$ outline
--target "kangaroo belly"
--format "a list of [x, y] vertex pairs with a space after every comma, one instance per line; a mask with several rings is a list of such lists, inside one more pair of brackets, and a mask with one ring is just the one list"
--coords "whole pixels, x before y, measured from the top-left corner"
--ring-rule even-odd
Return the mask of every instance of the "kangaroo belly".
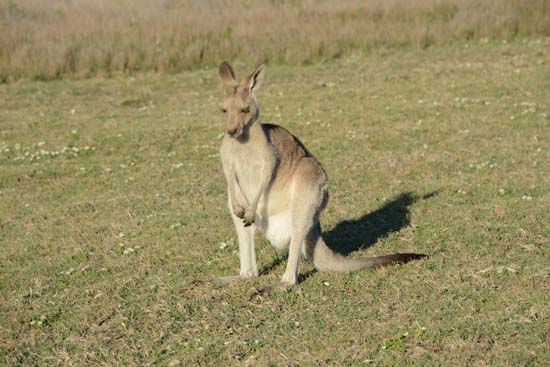
[[256, 218], [256, 225], [263, 233], [266, 238], [270, 241], [272, 245], [281, 250], [287, 248], [290, 241], [291, 227], [291, 218], [290, 211], [286, 211], [272, 216], [260, 216]]

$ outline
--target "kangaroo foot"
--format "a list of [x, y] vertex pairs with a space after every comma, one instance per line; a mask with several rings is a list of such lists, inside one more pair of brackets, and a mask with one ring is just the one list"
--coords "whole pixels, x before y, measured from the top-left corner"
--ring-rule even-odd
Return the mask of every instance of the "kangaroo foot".
[[264, 287], [258, 290], [257, 294], [262, 295], [268, 295], [279, 292], [288, 292], [292, 290], [294, 286], [294, 285], [283, 282], [278, 282]]

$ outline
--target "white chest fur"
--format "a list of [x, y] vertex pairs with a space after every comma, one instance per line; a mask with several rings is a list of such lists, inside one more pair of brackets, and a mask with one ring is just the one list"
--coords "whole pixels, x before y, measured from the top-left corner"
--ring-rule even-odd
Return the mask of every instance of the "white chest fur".
[[268, 163], [272, 158], [273, 152], [267, 141], [263, 136], [262, 130], [256, 131], [255, 137], [250, 137], [248, 141], [242, 142], [229, 138], [225, 138], [222, 144], [220, 153], [227, 172], [231, 171], [235, 172], [233, 178], [236, 184], [249, 203], [253, 200], [256, 195], [257, 195], [269, 164]]
[[236, 183], [248, 201], [250, 203], [254, 198], [260, 188], [261, 180], [262, 163], [258, 154], [254, 152], [250, 152], [249, 154], [233, 157], [233, 164], [235, 168]]

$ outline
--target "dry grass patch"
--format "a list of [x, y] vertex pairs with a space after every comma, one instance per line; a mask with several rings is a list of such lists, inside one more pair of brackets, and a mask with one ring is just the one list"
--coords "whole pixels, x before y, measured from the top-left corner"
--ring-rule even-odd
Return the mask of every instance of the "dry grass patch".
[[267, 61], [300, 64], [326, 58], [336, 58], [355, 50], [364, 50], [382, 46], [413, 45], [427, 47], [435, 43], [448, 43], [456, 40], [511, 39], [517, 36], [550, 36], [550, 2], [545, 0], [430, 0], [322, 1], [318, 0], [298, 1], [237, 1], [221, 0], [213, 1], [79, 0], [71, 1], [11, 0], [0, 3], [0, 81], [16, 80], [22, 77], [43, 80], [73, 76], [110, 75], [117, 72], [132, 73], [142, 70], [175, 71], [205, 64], [218, 64], [221, 59], [245, 59], [252, 63]]

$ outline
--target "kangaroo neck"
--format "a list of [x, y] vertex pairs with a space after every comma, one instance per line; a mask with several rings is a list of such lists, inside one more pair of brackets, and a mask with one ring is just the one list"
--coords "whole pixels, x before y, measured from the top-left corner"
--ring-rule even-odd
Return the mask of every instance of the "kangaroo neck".
[[265, 140], [265, 135], [262, 128], [261, 124], [257, 118], [250, 122], [246, 130], [245, 134], [244, 134], [236, 140], [242, 144], [254, 144], [259, 142]]

